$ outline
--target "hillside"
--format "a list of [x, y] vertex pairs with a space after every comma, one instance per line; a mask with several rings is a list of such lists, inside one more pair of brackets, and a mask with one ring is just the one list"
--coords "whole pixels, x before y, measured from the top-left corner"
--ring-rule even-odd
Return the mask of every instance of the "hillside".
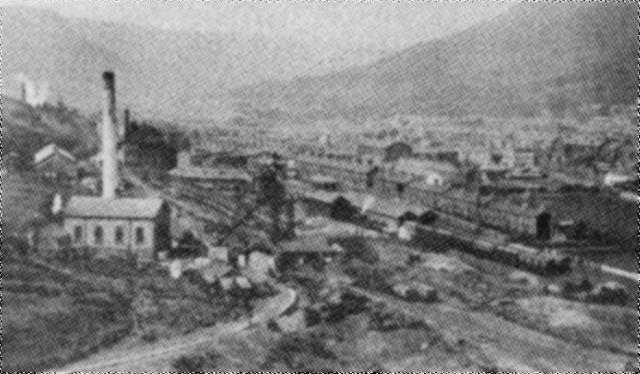
[[533, 116], [546, 109], [558, 115], [575, 110], [582, 105], [633, 104], [638, 95], [636, 68], [638, 46], [637, 27], [637, 5], [630, 3], [582, 3], [578, 4], [556, 3], [532, 3], [516, 5], [503, 15], [449, 37], [419, 44], [373, 63], [326, 75], [308, 76], [288, 81], [273, 81], [245, 87], [234, 92], [236, 98], [256, 107], [288, 111], [299, 119], [321, 119], [343, 117], [355, 120], [370, 116], [384, 117], [399, 113], [456, 115], [481, 114], [504, 116], [520, 115]]
[[71, 106], [89, 113], [97, 111], [100, 107], [101, 87], [100, 72], [106, 69], [116, 70], [119, 105], [126, 105], [145, 116], [170, 118], [226, 118], [235, 108], [228, 99], [227, 90], [230, 86], [251, 84], [270, 79], [286, 79], [305, 74], [319, 74], [341, 69], [360, 61], [372, 61], [372, 57], [380, 57], [382, 52], [369, 49], [332, 51], [326, 53], [313, 46], [290, 40], [272, 40], [228, 34], [185, 33], [130, 25], [65, 18], [52, 11], [18, 7], [2, 7], [3, 29], [3, 77], [7, 77], [7, 91], [15, 97], [19, 92], [17, 78], [20, 73], [32, 80], [45, 81], [50, 85], [50, 101], [56, 102], [60, 98]]
[[98, 139], [95, 122], [88, 119], [77, 112], [62, 105], [55, 106], [47, 104], [41, 107], [34, 108], [18, 100], [2, 96], [2, 151], [4, 155], [15, 153], [18, 158], [18, 163], [24, 166], [31, 163], [33, 155], [36, 151], [50, 142], [54, 142], [75, 154], [79, 156], [85, 156], [98, 148]]

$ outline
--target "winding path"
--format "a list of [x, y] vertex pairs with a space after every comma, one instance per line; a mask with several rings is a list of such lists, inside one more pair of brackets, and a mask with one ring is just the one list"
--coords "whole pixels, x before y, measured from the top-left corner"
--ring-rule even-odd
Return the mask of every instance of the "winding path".
[[297, 301], [297, 294], [294, 290], [277, 284], [279, 293], [275, 296], [266, 300], [252, 317], [218, 325], [208, 328], [202, 329], [186, 335], [149, 344], [137, 346], [127, 349], [120, 349], [104, 352], [100, 352], [84, 360], [61, 369], [54, 369], [53, 372], [58, 373], [119, 372], [168, 372], [173, 370], [172, 365], [173, 361], [182, 355], [194, 352], [207, 352], [219, 342], [222, 337], [236, 334], [254, 325], [266, 322], [281, 315], [290, 309]]

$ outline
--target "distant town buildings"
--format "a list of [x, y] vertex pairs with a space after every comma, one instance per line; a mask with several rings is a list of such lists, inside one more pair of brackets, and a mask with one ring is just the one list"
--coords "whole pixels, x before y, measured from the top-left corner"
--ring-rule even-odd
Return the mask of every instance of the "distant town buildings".
[[428, 185], [437, 186], [457, 184], [461, 181], [462, 177], [460, 169], [447, 162], [440, 162], [428, 160], [408, 159], [400, 159], [392, 168], [392, 170], [410, 176], [414, 179], [419, 179]]

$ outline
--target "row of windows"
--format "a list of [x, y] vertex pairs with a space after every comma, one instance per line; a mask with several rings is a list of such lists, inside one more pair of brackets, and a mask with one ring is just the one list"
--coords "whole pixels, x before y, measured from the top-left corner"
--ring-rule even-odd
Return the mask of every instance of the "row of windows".
[[[94, 228], [93, 235], [93, 244], [100, 245], [104, 244], [104, 230], [102, 226], [99, 225]], [[116, 245], [120, 245], [124, 244], [124, 228], [121, 226], [117, 226], [114, 233], [114, 241]], [[135, 245], [143, 245], [145, 242], [145, 232], [143, 227], [137, 227], [135, 231]], [[83, 236], [83, 226], [75, 226], [74, 231], [74, 242], [79, 244], [82, 240]]]

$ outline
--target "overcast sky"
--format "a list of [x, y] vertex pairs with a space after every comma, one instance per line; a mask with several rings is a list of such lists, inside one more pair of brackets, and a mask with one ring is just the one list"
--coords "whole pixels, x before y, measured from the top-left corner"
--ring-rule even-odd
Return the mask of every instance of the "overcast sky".
[[54, 9], [62, 15], [176, 29], [254, 34], [270, 37], [286, 37], [305, 41], [333, 43], [348, 47], [363, 46], [381, 48], [401, 48], [419, 42], [455, 32], [505, 11], [512, 4], [508, 2], [411, 2], [407, 1], [349, 2], [224, 2], [180, 1], [99, 0], [95, 1], [79, 0], [3, 0], [8, 5], [28, 5]]

